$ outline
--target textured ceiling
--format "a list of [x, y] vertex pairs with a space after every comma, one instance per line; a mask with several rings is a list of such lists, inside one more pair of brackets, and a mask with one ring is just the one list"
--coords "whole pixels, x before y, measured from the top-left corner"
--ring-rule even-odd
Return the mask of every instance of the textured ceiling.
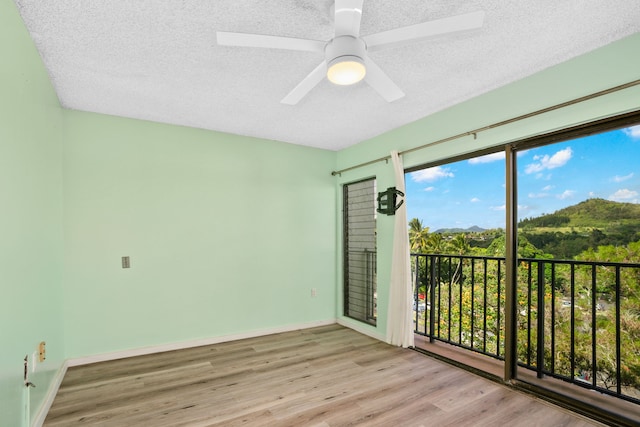
[[62, 106], [66, 108], [227, 132], [334, 150], [341, 149], [380, 134], [640, 31], [640, 1], [636, 0], [397, 0], [364, 0], [361, 36], [482, 9], [486, 14], [483, 28], [469, 33], [440, 37], [404, 46], [371, 52], [370, 56], [407, 95], [389, 104], [364, 82], [346, 88], [323, 81], [295, 106], [280, 104], [280, 100], [324, 59], [320, 53], [216, 45], [216, 30], [329, 40], [333, 37], [332, 0], [15, 0], [27, 27], [41, 55]]

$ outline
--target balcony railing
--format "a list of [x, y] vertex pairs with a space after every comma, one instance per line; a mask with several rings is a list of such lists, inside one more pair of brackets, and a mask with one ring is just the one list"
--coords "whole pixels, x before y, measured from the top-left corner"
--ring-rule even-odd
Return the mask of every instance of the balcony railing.
[[[517, 303], [516, 318], [518, 364], [523, 368], [535, 371], [539, 377], [548, 376], [640, 404], [640, 308], [636, 305], [640, 297], [640, 264], [519, 258], [518, 263]], [[505, 258], [490, 257], [421, 254], [412, 254], [412, 267], [415, 281], [414, 286], [415, 333], [499, 359], [504, 358], [505, 330]]]

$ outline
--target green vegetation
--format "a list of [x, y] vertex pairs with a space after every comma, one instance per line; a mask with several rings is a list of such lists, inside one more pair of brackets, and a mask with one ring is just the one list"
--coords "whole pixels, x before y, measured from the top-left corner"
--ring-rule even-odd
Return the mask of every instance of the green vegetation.
[[[519, 258], [517, 292], [518, 358], [521, 363], [534, 369], [537, 362], [537, 315], [544, 312], [544, 367], [562, 376], [588, 382], [604, 389], [617, 390], [616, 323], [620, 322], [620, 385], [623, 393], [640, 400], [640, 266], [640, 205], [591, 199], [549, 215], [523, 220], [519, 225], [518, 252]], [[409, 234], [412, 253], [447, 254], [434, 259], [438, 279], [433, 290], [435, 297], [425, 311], [416, 314], [418, 330], [434, 333], [439, 338], [494, 355], [504, 355], [504, 262], [500, 260], [483, 261], [456, 257], [462, 255], [505, 257], [505, 236], [503, 230], [492, 230], [432, 233], [417, 219], [411, 219]], [[417, 294], [427, 294], [429, 284], [426, 259], [422, 256], [413, 266], [417, 279]], [[434, 331], [427, 331], [430, 307], [435, 309]], [[543, 278], [543, 302], [538, 302], [538, 276]], [[602, 265], [581, 265], [559, 260], [602, 262]], [[616, 266], [603, 263], [624, 263]], [[616, 293], [620, 302], [616, 308]], [[555, 338], [552, 348], [551, 335]]]
[[597, 198], [593, 198], [584, 201], [575, 205], [564, 208], [552, 214], [546, 214], [539, 217], [523, 219], [519, 224], [520, 227], [525, 229], [529, 227], [563, 227], [561, 226], [596, 228], [607, 230], [621, 224], [626, 224], [635, 226], [637, 231], [640, 224], [640, 205], [631, 203], [625, 203], [615, 202]]
[[572, 259], [579, 254], [589, 249], [608, 245], [623, 246], [640, 239], [640, 205], [629, 203], [621, 203], [594, 198], [560, 210], [552, 214], [543, 215], [539, 217], [522, 219], [518, 225], [520, 236], [526, 237], [531, 243], [545, 252], [553, 254], [556, 259]]

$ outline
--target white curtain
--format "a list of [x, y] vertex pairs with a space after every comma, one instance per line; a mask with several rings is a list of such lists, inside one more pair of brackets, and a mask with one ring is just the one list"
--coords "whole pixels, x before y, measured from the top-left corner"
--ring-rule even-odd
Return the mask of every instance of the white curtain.
[[[395, 212], [395, 222], [389, 300], [387, 316], [387, 342], [393, 345], [405, 347], [410, 347], [414, 346], [412, 302], [412, 290], [410, 262], [410, 255], [406, 207], [405, 203]], [[398, 151], [391, 151], [391, 157], [394, 168], [396, 189], [405, 193], [404, 169]]]

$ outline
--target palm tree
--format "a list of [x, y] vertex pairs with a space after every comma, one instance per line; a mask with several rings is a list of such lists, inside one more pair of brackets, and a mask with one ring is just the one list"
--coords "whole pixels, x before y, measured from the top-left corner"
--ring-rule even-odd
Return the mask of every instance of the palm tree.
[[468, 253], [470, 249], [470, 246], [466, 236], [464, 233], [460, 233], [455, 236], [451, 242], [450, 246], [454, 253], [458, 255], [464, 255]]
[[[456, 235], [450, 244], [450, 249], [458, 255], [463, 255], [467, 254], [470, 250], [470, 246], [466, 236], [464, 233], [461, 233]], [[460, 279], [463, 259], [460, 258], [452, 279], [452, 282], [455, 283]]]
[[[426, 253], [429, 235], [429, 228], [424, 226], [421, 220], [417, 218], [414, 218], [409, 221], [409, 233], [410, 251], [413, 253]], [[414, 266], [412, 264], [412, 274], [415, 274], [415, 286], [419, 287], [418, 292], [426, 292], [426, 283], [420, 283], [420, 279], [417, 277], [424, 277], [418, 273], [426, 268], [426, 260], [422, 257], [418, 257], [418, 264]]]
[[409, 221], [409, 236], [410, 248], [411, 252], [421, 253], [425, 251], [427, 247], [428, 243], [429, 231], [429, 227], [424, 227], [422, 222], [419, 218], [414, 218]]
[[438, 233], [433, 233], [429, 235], [428, 244], [428, 252], [436, 254], [441, 254], [445, 252], [446, 246], [445, 240], [443, 239], [442, 234]]

